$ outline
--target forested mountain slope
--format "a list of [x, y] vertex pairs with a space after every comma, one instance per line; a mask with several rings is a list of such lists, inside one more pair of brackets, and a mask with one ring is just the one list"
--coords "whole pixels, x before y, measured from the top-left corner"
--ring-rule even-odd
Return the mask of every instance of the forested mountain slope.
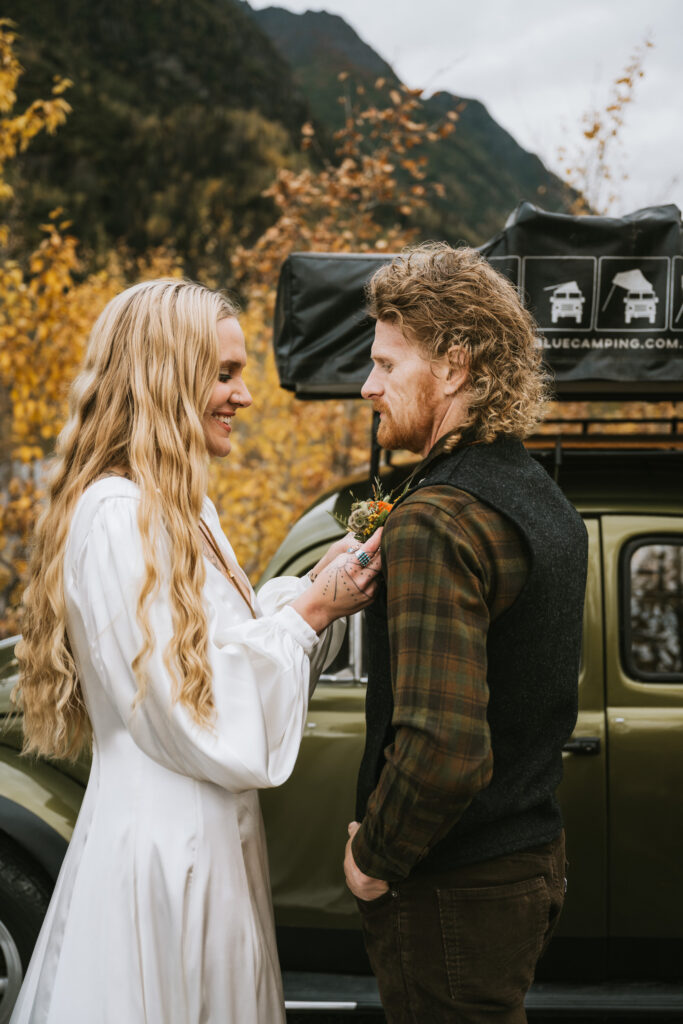
[[[66, 96], [74, 110], [55, 137], [38, 137], [13, 170], [16, 198], [12, 215], [15, 251], [21, 252], [38, 237], [39, 227], [51, 209], [62, 206], [84, 246], [102, 254], [120, 240], [136, 253], [164, 244], [175, 246], [190, 274], [210, 261], [224, 267], [238, 240], [252, 241], [274, 218], [273, 206], [261, 195], [279, 168], [333, 157], [332, 135], [344, 116], [337, 97], [344, 90], [357, 101], [371, 103], [380, 99], [373, 85], [379, 76], [391, 87], [398, 82], [390, 66], [340, 18], [323, 12], [295, 15], [278, 7], [257, 11], [235, 0], [74, 0], [5, 0], [2, 14], [17, 23], [18, 52], [26, 73], [20, 79], [19, 108], [49, 92], [55, 74], [74, 81]], [[424, 115], [431, 122], [456, 106], [462, 111], [455, 134], [427, 147], [430, 180], [443, 184], [445, 191], [418, 214], [422, 235], [479, 243], [495, 232], [520, 198], [538, 201], [550, 209], [562, 209], [567, 200], [563, 185], [495, 123], [480, 103], [441, 93], [426, 101]], [[300, 127], [311, 117], [316, 125], [317, 146], [305, 155], [299, 148]], [[345, 83], [337, 80], [341, 70], [349, 73]]]
[[138, 251], [172, 240], [191, 263], [207, 248], [222, 244], [240, 234], [261, 231], [272, 217], [272, 208], [260, 195], [279, 165], [299, 159], [299, 129], [310, 113], [298, 95], [289, 67], [259, 27], [234, 0], [72, 0], [4, 0], [3, 15], [13, 19], [19, 36], [17, 50], [25, 71], [20, 81], [19, 106], [49, 92], [54, 74], [70, 78], [74, 84], [65, 95], [74, 110], [56, 136], [37, 139], [21, 161], [14, 179], [23, 225], [36, 226], [53, 206], [64, 205], [82, 242], [103, 250], [119, 238]]
[[[440, 91], [424, 103], [424, 116], [436, 122], [449, 109], [461, 109], [456, 133], [446, 139], [428, 147], [430, 178], [445, 185], [445, 197], [431, 201], [429, 208], [420, 214], [424, 233], [457, 241], [481, 242], [501, 228], [509, 211], [523, 198], [553, 210], [566, 210], [571, 195], [558, 178], [547, 170], [538, 157], [524, 150], [490, 115], [482, 103]], [[266, 31], [281, 54], [288, 62], [316, 118], [331, 132], [342, 122], [344, 107], [337, 99], [347, 89], [350, 99], [361, 84], [369, 101], [377, 99], [373, 84], [379, 76], [392, 86], [399, 82], [393, 70], [342, 18], [322, 11], [297, 15], [281, 8], [271, 7], [252, 12], [253, 19]], [[340, 72], [350, 74], [344, 84], [338, 81]]]

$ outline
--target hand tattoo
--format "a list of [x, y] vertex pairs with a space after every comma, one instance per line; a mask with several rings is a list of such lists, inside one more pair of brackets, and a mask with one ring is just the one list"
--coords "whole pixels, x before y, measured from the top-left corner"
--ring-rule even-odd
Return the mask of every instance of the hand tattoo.
[[357, 574], [352, 574], [348, 567], [358, 564], [355, 555], [346, 559], [343, 565], [336, 567], [333, 573], [329, 574], [323, 588], [323, 596], [327, 598], [332, 588], [331, 602], [335, 603], [340, 596], [340, 586], [348, 594], [356, 597], [362, 601], [368, 597], [367, 590], [372, 578], [378, 576], [380, 569], [373, 566], [372, 561], [369, 566], [362, 568], [366, 578], [369, 576], [366, 587], [362, 587], [355, 578]]

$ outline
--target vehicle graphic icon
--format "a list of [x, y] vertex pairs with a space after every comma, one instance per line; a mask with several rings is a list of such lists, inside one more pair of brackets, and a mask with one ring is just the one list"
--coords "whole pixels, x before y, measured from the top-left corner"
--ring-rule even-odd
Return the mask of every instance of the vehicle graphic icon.
[[[674, 323], [677, 323], [683, 314], [683, 301], [674, 319]], [[683, 275], [681, 275], [681, 287], [683, 291]]]
[[551, 320], [554, 325], [562, 318], [574, 318], [578, 325], [581, 321], [585, 299], [576, 281], [571, 281], [545, 287], [543, 291], [550, 291]]
[[627, 292], [623, 298], [625, 323], [630, 324], [632, 320], [640, 318], [647, 318], [650, 324], [654, 324], [656, 317], [656, 306], [659, 300], [651, 284], [639, 269], [617, 273], [612, 280], [612, 285], [602, 308], [603, 313], [614, 294], [616, 287]]

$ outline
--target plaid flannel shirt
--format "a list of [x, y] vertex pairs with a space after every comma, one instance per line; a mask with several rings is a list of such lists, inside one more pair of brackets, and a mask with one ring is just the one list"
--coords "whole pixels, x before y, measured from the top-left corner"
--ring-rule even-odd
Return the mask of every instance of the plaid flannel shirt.
[[385, 751], [386, 762], [352, 846], [356, 864], [367, 875], [388, 880], [402, 879], [452, 827], [477, 793], [490, 782], [493, 761], [487, 717], [488, 692], [486, 643], [489, 623], [513, 604], [528, 575], [528, 556], [517, 529], [499, 513], [467, 492], [443, 485], [423, 487], [409, 495], [390, 513], [383, 532], [382, 553], [386, 583], [394, 711], [395, 742]]

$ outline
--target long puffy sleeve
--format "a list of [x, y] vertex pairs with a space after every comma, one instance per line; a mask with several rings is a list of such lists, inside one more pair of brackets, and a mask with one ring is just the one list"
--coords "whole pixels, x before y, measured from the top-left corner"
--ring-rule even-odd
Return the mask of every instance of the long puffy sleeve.
[[[144, 573], [142, 544], [137, 522], [139, 498], [136, 486], [125, 480], [114, 492], [89, 502], [87, 492], [74, 517], [65, 564], [65, 585], [70, 626], [85, 648], [98, 682], [136, 744], [151, 758], [169, 769], [202, 780], [209, 780], [233, 792], [280, 785], [292, 772], [305, 722], [313, 652], [323, 645], [312, 629], [288, 604], [299, 581], [280, 586], [277, 598], [266, 595], [263, 605], [269, 612], [253, 620], [235, 588], [208, 564], [204, 598], [209, 638], [209, 656], [216, 713], [211, 727], [197, 724], [186, 707], [173, 699], [173, 686], [163, 658], [173, 631], [166, 573], [162, 570], [162, 584], [149, 606], [149, 622], [157, 642], [145, 666], [148, 682], [145, 697], [136, 703], [138, 684], [131, 665], [143, 642], [136, 614], [137, 600]], [[86, 679], [86, 700], [102, 698], [89, 692], [89, 673], [79, 669]], [[167, 552], [160, 548], [159, 557], [167, 563]]]
[[[273, 615], [291, 603], [312, 584], [306, 575], [302, 578], [290, 576], [273, 578], [265, 584], [258, 594], [258, 604], [264, 615]], [[335, 621], [318, 637], [318, 642], [310, 653], [309, 697], [313, 692], [321, 673], [334, 659], [340, 649], [345, 633], [347, 621], [344, 617]]]
[[[289, 576], [276, 577], [268, 581], [259, 591], [256, 601], [259, 610], [266, 616], [274, 615], [291, 603], [312, 585], [308, 575], [303, 577]], [[321, 673], [335, 658], [343, 641], [347, 624], [346, 617], [334, 621], [318, 638], [318, 642], [309, 654], [310, 662], [309, 696], [313, 693]], [[205, 518], [215, 537], [221, 539], [234, 561], [238, 561], [228, 540], [222, 532], [219, 517], [213, 504], [208, 497], [205, 501]]]

